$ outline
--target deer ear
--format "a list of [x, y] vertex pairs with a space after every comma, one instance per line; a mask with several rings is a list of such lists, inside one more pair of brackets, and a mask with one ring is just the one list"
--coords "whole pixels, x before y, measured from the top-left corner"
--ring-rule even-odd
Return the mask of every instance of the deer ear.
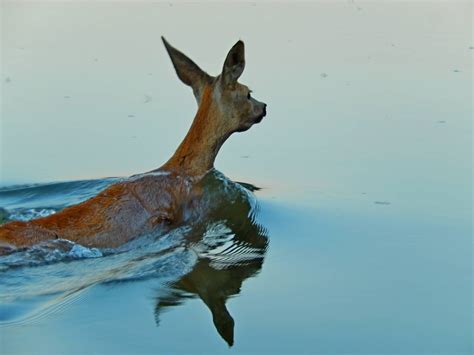
[[191, 87], [192, 87], [194, 94], [198, 100], [201, 95], [202, 90], [205, 85], [211, 81], [211, 77], [206, 73], [196, 64], [189, 58], [184, 54], [169, 44], [166, 39], [162, 36], [161, 38], [168, 53], [178, 76], [183, 83]]
[[228, 85], [236, 82], [243, 72], [245, 65], [245, 58], [244, 41], [239, 40], [231, 49], [227, 55], [224, 64], [222, 74], [222, 79], [224, 84]]

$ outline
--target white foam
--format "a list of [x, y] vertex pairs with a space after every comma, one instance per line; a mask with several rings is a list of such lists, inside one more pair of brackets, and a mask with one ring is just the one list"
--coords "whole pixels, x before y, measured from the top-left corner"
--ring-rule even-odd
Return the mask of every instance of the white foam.
[[103, 255], [101, 251], [99, 249], [95, 248], [88, 248], [83, 246], [79, 244], [75, 244], [71, 249], [68, 254], [67, 256], [74, 258], [82, 259], [83, 258], [93, 258], [102, 257]]
[[51, 208], [32, 208], [30, 209], [23, 210], [19, 210], [12, 212], [8, 215], [8, 219], [10, 220], [27, 221], [34, 219], [48, 216], [56, 213], [56, 210]]
[[168, 171], [156, 171], [154, 172], [149, 172], [137, 174], [131, 176], [126, 180], [131, 181], [133, 181], [138, 180], [145, 177], [154, 176], [164, 176], [169, 175], [172, 173]]

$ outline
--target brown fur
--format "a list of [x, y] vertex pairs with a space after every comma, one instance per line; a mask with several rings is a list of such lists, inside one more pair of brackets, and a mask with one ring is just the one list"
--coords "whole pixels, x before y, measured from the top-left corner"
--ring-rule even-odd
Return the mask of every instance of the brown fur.
[[[220, 147], [225, 139], [219, 133], [219, 127], [216, 127], [216, 122], [208, 118], [215, 115], [215, 108], [212, 104], [211, 89], [209, 85], [202, 90], [204, 91], [197, 114], [194, 119], [191, 127], [184, 139], [177, 149], [175, 153], [162, 168], [169, 171], [184, 170], [189, 174], [194, 175], [200, 175], [204, 172], [209, 170], [213, 167], [213, 163]], [[202, 154], [205, 150], [206, 154]]]
[[246, 130], [265, 116], [265, 104], [247, 96], [248, 88], [236, 82], [243, 70], [245, 64], [243, 42], [239, 41], [228, 53], [221, 76], [212, 77], [205, 73], [185, 55], [169, 45], [163, 37], [164, 43], [179, 77], [185, 84], [190, 85], [200, 106], [190, 129], [173, 156], [161, 167], [151, 172], [113, 185], [89, 200], [61, 211], [56, 214], [27, 222], [10, 222], [0, 227], [0, 247], [7, 248], [30, 246], [42, 241], [60, 238], [72, 240], [87, 246], [102, 247], [116, 247], [138, 236], [158, 229], [165, 231], [180, 223], [185, 222], [183, 211], [187, 208], [192, 208], [192, 202], [200, 192], [196, 186], [196, 182], [213, 167], [214, 161], [221, 146], [232, 133]]

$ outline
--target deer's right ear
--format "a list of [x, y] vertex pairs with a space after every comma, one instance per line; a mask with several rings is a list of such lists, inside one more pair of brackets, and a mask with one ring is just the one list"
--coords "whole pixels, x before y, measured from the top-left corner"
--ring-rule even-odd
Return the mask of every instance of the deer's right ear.
[[199, 101], [203, 89], [205, 85], [211, 82], [212, 78], [206, 73], [196, 64], [189, 58], [184, 54], [169, 44], [162, 35], [162, 40], [167, 51], [172, 61], [174, 67], [178, 76], [183, 83], [191, 87], [197, 100]]
[[224, 64], [222, 72], [222, 78], [224, 85], [234, 84], [242, 74], [244, 70], [245, 66], [245, 50], [243, 41], [239, 40], [231, 49], [227, 55]]

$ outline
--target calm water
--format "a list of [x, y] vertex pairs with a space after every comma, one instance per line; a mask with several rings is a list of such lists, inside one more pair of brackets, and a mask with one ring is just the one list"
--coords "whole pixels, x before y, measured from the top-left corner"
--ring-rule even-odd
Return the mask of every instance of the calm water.
[[181, 228], [161, 238], [148, 236], [117, 250], [88, 249], [62, 240], [0, 258], [0, 353], [5, 354], [390, 354], [472, 354], [472, 131], [472, 4], [468, 2], [382, 2], [201, 4], [129, 2], [14, 2], [2, 3], [2, 63], [1, 170], [0, 207], [7, 210], [0, 218], [29, 219], [46, 215], [91, 197], [118, 179], [159, 166], [171, 154], [187, 130], [195, 110], [194, 98], [176, 78], [159, 38], [162, 34], [212, 74], [217, 74], [227, 51], [239, 37], [246, 42], [247, 67], [242, 79], [268, 107], [268, 116], [250, 131], [233, 136], [221, 150], [216, 166], [227, 177], [215, 171], [206, 182], [212, 211], [204, 223]]

